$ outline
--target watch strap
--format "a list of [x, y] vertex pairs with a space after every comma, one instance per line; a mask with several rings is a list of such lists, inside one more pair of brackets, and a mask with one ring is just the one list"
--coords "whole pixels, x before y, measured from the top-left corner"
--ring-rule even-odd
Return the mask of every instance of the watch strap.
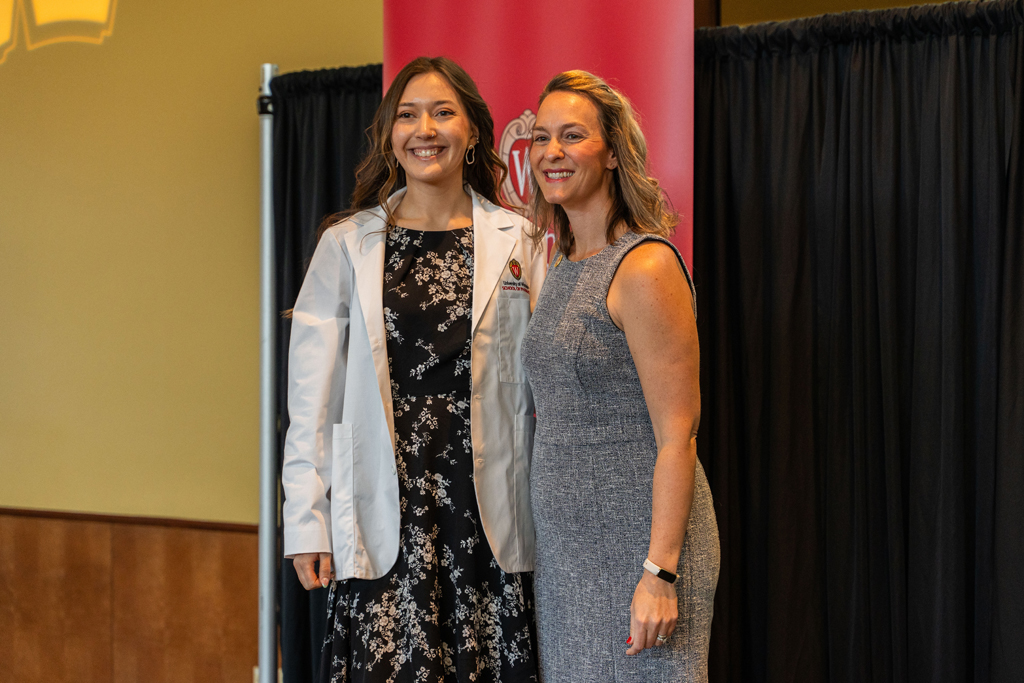
[[644, 569], [661, 579], [673, 585], [677, 579], [677, 575], [654, 564], [648, 557], [643, 564]]

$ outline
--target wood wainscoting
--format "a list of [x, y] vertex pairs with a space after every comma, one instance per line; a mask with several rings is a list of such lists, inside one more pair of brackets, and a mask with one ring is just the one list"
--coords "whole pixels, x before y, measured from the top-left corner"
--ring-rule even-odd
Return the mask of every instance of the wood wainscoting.
[[16, 683], [249, 683], [257, 663], [258, 605], [257, 526], [20, 510], [0, 507], [0, 680]]

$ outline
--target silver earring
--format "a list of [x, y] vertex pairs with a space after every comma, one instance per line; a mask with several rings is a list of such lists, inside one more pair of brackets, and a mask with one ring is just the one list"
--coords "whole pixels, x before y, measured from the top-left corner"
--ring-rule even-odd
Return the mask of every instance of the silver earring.
[[475, 145], [470, 145], [467, 150], [466, 155], [466, 165], [472, 165], [475, 161]]

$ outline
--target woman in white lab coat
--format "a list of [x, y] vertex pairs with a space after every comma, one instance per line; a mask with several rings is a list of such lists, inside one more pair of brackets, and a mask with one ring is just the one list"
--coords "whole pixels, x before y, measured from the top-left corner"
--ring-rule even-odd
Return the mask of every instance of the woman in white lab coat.
[[328, 630], [320, 673], [321, 681], [536, 681], [531, 575], [535, 543], [528, 486], [535, 410], [518, 351], [544, 276], [544, 259], [526, 235], [525, 219], [496, 205], [505, 167], [493, 149], [493, 121], [471, 78], [451, 60], [418, 58], [402, 69], [386, 93], [372, 127], [372, 148], [359, 168], [352, 208], [322, 234], [294, 308], [289, 357], [289, 424], [283, 469], [285, 550], [307, 590], [330, 585]]

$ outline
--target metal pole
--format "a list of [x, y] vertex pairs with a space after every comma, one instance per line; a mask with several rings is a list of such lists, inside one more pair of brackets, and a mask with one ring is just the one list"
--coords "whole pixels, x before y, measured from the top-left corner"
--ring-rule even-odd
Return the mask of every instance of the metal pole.
[[277, 531], [277, 413], [274, 370], [275, 356], [275, 330], [277, 319], [275, 308], [274, 233], [273, 212], [273, 116], [270, 98], [270, 81], [277, 73], [277, 65], [264, 63], [261, 68], [261, 85], [259, 105], [261, 152], [261, 298], [260, 343], [260, 511], [258, 543], [259, 549], [259, 683], [276, 683], [278, 677], [276, 603]]

